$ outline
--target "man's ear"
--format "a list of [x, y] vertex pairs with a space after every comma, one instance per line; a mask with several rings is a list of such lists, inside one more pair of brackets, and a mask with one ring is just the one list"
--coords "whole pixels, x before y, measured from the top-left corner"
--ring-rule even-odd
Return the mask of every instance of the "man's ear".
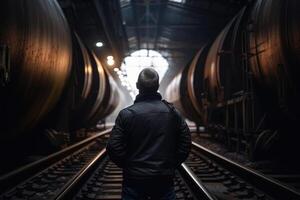
[[139, 86], [138, 82], [136, 82], [136, 88], [139, 89], [140, 89]]

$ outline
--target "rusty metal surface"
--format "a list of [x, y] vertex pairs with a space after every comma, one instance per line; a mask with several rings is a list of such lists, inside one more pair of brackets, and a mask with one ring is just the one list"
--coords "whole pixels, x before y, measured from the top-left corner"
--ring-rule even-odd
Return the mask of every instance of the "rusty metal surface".
[[204, 76], [205, 89], [207, 93], [207, 100], [213, 104], [216, 104], [224, 101], [232, 97], [233, 93], [237, 92], [241, 89], [236, 85], [241, 85], [242, 69], [241, 63], [238, 63], [238, 59], [242, 56], [241, 53], [241, 48], [239, 48], [241, 43], [241, 38], [237, 38], [241, 28], [241, 20], [244, 16], [245, 8], [243, 8], [227, 25], [219, 35], [213, 43], [207, 56], [205, 65]]
[[166, 90], [165, 96], [167, 101], [173, 104], [180, 112], [186, 116], [187, 116], [187, 114], [185, 110], [183, 108], [181, 100], [180, 88], [182, 75], [182, 72], [175, 76], [175, 77], [168, 86]]
[[[224, 103], [249, 89], [249, 82], [248, 78], [253, 75], [255, 82], [255, 91], [265, 109], [269, 111], [280, 120], [282, 114], [290, 119], [299, 120], [300, 118], [299, 94], [300, 82], [298, 76], [300, 72], [299, 66], [300, 62], [300, 30], [299, 26], [300, 12], [300, 1], [295, 0], [287, 1], [281, 0], [277, 1], [273, 0], [259, 0], [249, 4], [248, 8], [243, 8], [227, 25], [214, 41], [205, 60], [204, 76], [199, 73], [197, 79], [203, 79], [204, 88], [198, 88], [197, 94], [204, 94], [205, 102], [209, 106], [216, 106]], [[203, 104], [203, 99], [198, 96], [196, 103], [192, 91], [197, 89], [191, 89], [191, 83], [195, 80], [191, 76], [194, 66], [193, 61], [189, 67], [189, 77], [188, 88], [185, 87], [185, 78], [184, 73], [174, 79], [169, 86], [167, 96], [185, 112], [191, 113], [188, 108], [191, 104], [198, 113], [200, 108], [194, 105], [198, 104]], [[183, 102], [186, 97], [190, 103]], [[187, 90], [188, 95], [185, 94]]]
[[[198, 80], [200, 76], [201, 78], [201, 74], [196, 73], [197, 68], [198, 66], [197, 64], [200, 58], [201, 54], [206, 54], [202, 52], [205, 51], [205, 47], [204, 47], [198, 51], [193, 59], [191, 64], [188, 70], [187, 87], [187, 91], [191, 101], [191, 103], [195, 110], [198, 116], [199, 115], [202, 119], [203, 113], [202, 103], [200, 98], [197, 98], [197, 93], [199, 93], [200, 86], [197, 85], [197, 78]], [[204, 66], [199, 66], [200, 68], [204, 68]], [[203, 81], [201, 81], [202, 83], [203, 85]]]
[[182, 112], [189, 119], [199, 123], [203, 121], [204, 117], [203, 113], [204, 113], [201, 95], [203, 87], [203, 81], [202, 81], [204, 66], [204, 62], [207, 55], [208, 50], [208, 46], [205, 46], [197, 52], [191, 61], [182, 72], [175, 77], [167, 89], [166, 95], [166, 99], [170, 102], [174, 104], [176, 108]]
[[268, 108], [270, 104], [275, 108], [286, 114], [299, 119], [299, 112], [300, 110], [298, 105], [299, 95], [299, 87], [300, 83], [298, 79], [300, 58], [299, 50], [300, 44], [300, 33], [299, 20], [300, 16], [299, 12], [300, 6], [300, 2], [296, 0], [286, 1], [282, 0], [278, 1], [272, 0], [264, 1], [258, 0], [255, 5], [250, 20], [253, 21], [253, 32], [249, 37], [251, 57], [250, 62], [251, 68], [255, 78], [260, 87], [264, 90], [262, 94], [265, 99]]
[[101, 63], [93, 52], [92, 51], [92, 56], [94, 60], [97, 67], [97, 71], [96, 71], [99, 81], [97, 82], [98, 84], [97, 86], [98, 90], [94, 92], [97, 92], [96, 98], [94, 102], [94, 104], [88, 116], [88, 118], [91, 118], [98, 113], [104, 98], [105, 92], [109, 86], [106, 82], [106, 78], [104, 69]]
[[80, 97], [81, 101], [83, 101], [87, 98], [91, 91], [92, 81], [92, 65], [90, 57], [86, 48], [81, 40], [77, 34], [78, 33], [74, 33], [73, 44], [74, 53], [73, 56], [73, 61], [72, 65], [75, 70], [78, 77], [78, 79], [76, 79], [76, 84], [77, 84]]
[[99, 121], [103, 119], [113, 112], [119, 103], [119, 92], [117, 88], [117, 86], [113, 78], [97, 58], [95, 54], [93, 54], [94, 58], [98, 64], [97, 63], [100, 81], [99, 84], [100, 82], [97, 98], [94, 105], [93, 110], [89, 116], [89, 120], [88, 123], [91, 127], [92, 126], [96, 125]]
[[75, 76], [73, 81], [76, 88], [74, 89], [75, 96], [74, 115], [71, 123], [72, 129], [75, 129], [93, 126], [97, 124], [98, 122], [109, 114], [115, 109], [119, 102], [118, 92], [116, 88], [117, 87], [110, 75], [101, 63], [95, 54], [95, 53], [87, 49], [78, 36], [76, 36], [75, 44], [77, 48], [74, 49], [77, 53], [73, 55], [73, 60], [77, 61], [72, 63], [76, 71]]
[[54, 106], [62, 92], [70, 71], [71, 65], [72, 48], [68, 25], [60, 8], [55, 0], [35, 0], [29, 1], [21, 0], [12, 0], [8, 1], [1, 1], [0, 6], [0, 43], [7, 45], [10, 51], [11, 63], [11, 79], [9, 83], [6, 87], [1, 89], [1, 133], [7, 132], [10, 128], [10, 137], [20, 134], [26, 129], [27, 130], [31, 128]]
[[204, 63], [202, 59], [202, 57], [206, 57], [208, 50], [206, 47], [202, 47], [196, 54], [189, 65], [183, 70], [181, 80], [180, 93], [182, 106], [185, 111], [186, 111], [186, 115], [189, 119], [193, 120], [198, 123], [202, 122], [204, 117], [203, 112], [202, 97], [201, 96], [203, 86], [203, 82], [200, 77], [203, 77]]
[[103, 99], [97, 110], [97, 111], [94, 116], [93, 115], [89, 123], [95, 125], [99, 120], [103, 119], [113, 112], [116, 107], [118, 106], [120, 99], [118, 88], [117, 84], [116, 83], [108, 71], [104, 67], [106, 85], [105, 92], [103, 98]]

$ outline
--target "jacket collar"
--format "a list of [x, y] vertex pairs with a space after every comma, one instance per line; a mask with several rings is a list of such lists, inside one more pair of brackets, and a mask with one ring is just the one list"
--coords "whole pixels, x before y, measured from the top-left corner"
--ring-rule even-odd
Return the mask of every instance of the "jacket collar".
[[162, 98], [162, 96], [157, 92], [155, 93], [147, 93], [139, 94], [137, 95], [135, 100], [134, 103], [140, 102], [142, 101], [146, 101], [161, 100]]

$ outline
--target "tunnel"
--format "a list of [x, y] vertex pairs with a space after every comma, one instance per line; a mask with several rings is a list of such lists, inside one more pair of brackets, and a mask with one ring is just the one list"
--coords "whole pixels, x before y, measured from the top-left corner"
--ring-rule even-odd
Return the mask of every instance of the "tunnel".
[[[147, 191], [164, 191], [165, 186], [171, 183], [173, 199], [300, 199], [299, 127], [300, 117], [300, 67], [300, 0], [294, 0], [2, 0], [0, 7], [0, 199], [125, 199], [127, 180], [135, 179], [131, 184], [138, 188], [146, 185]], [[189, 154], [177, 164], [182, 156], [184, 140], [190, 138]], [[150, 92], [150, 73], [157, 74], [155, 91]], [[151, 174], [151, 182], [148, 176], [134, 179], [129, 174]], [[145, 197], [136, 199], [160, 199], [145, 192]], [[149, 78], [147, 85], [140, 85], [144, 76]]]

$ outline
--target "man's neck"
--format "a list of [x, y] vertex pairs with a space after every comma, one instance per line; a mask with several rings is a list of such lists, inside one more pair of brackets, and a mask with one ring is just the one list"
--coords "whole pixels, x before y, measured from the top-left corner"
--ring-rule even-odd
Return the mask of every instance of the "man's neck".
[[139, 93], [136, 97], [135, 101], [134, 101], [135, 103], [143, 101], [156, 100], [161, 100], [162, 98], [160, 94], [161, 93], [156, 92], [152, 92], [150, 93]]

